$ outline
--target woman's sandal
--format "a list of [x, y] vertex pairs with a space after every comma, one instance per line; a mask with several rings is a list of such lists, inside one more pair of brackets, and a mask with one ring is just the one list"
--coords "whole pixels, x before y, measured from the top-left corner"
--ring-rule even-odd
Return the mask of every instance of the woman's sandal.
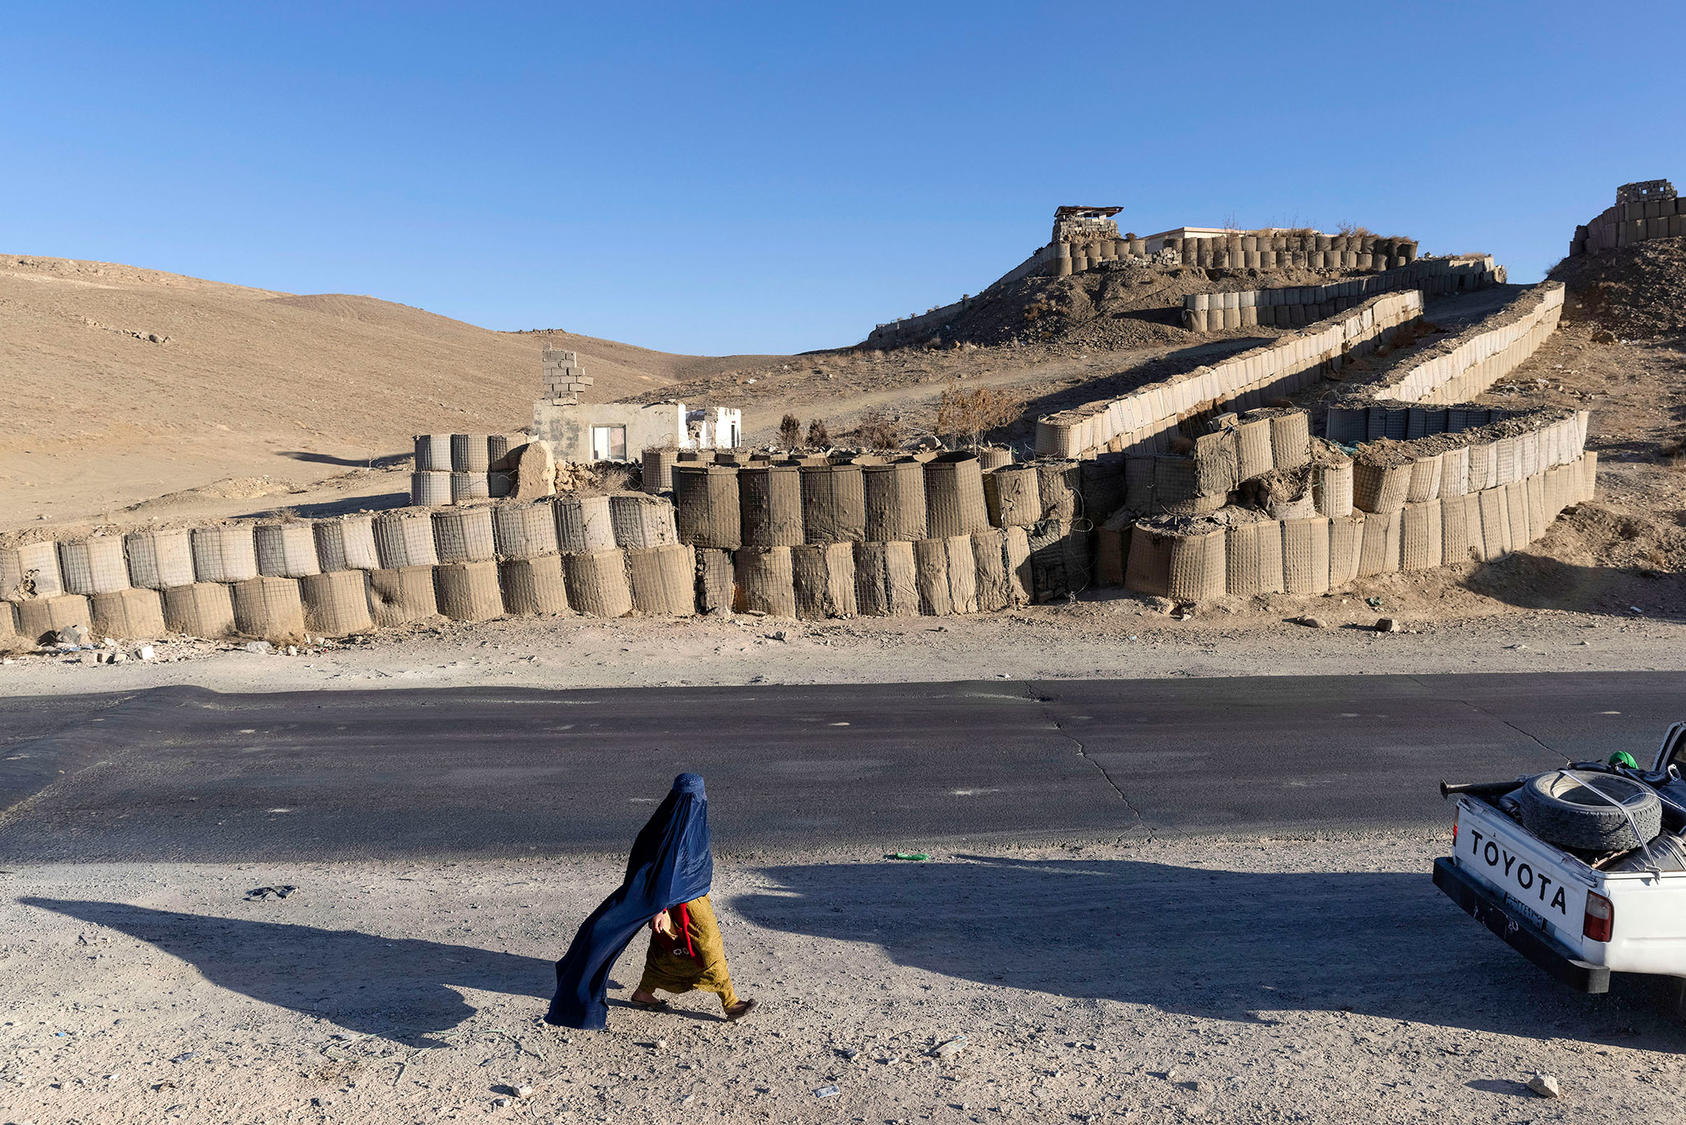
[[632, 1006], [644, 1011], [655, 1012], [663, 1012], [669, 1010], [670, 1006], [669, 1001], [661, 999], [650, 1001], [643, 1001], [633, 998], [629, 1002]]
[[724, 1017], [727, 1021], [736, 1021], [746, 1016], [757, 1007], [757, 1001], [753, 999], [745, 999], [731, 1009], [726, 1010]]

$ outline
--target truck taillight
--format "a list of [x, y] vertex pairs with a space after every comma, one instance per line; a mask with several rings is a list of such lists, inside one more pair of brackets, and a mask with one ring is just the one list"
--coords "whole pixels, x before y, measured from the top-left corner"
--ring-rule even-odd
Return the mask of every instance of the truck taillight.
[[1607, 942], [1612, 938], [1614, 913], [1612, 903], [1605, 897], [1595, 892], [1588, 891], [1587, 895], [1583, 923], [1583, 934], [1587, 939], [1600, 942]]

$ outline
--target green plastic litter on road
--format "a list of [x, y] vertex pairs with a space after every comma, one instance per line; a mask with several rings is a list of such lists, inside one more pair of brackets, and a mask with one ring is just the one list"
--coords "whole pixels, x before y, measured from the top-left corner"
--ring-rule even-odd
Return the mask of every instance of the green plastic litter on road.
[[1618, 751], [1609, 757], [1608, 764], [1612, 766], [1620, 766], [1637, 770], [1638, 766], [1632, 755], [1625, 751]]
[[886, 858], [897, 860], [912, 861], [925, 861], [930, 858], [928, 854], [915, 852], [897, 852], [887, 854]]

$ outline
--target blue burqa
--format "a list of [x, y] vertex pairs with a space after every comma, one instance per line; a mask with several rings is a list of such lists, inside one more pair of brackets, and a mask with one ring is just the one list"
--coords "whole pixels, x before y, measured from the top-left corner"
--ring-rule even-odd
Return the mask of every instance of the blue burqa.
[[611, 967], [635, 935], [661, 911], [708, 894], [712, 880], [712, 860], [704, 783], [699, 775], [688, 773], [678, 775], [669, 794], [639, 833], [632, 848], [623, 884], [597, 907], [580, 928], [563, 958], [557, 962], [557, 991], [544, 1020], [550, 1024], [582, 1029], [603, 1029], [607, 1023], [606, 991]]

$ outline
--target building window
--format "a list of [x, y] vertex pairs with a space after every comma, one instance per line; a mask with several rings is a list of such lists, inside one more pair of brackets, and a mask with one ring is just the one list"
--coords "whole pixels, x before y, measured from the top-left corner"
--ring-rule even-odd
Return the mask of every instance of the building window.
[[626, 441], [626, 428], [623, 424], [612, 426], [592, 426], [591, 432], [592, 458], [597, 461], [613, 460], [622, 461], [627, 460]]

